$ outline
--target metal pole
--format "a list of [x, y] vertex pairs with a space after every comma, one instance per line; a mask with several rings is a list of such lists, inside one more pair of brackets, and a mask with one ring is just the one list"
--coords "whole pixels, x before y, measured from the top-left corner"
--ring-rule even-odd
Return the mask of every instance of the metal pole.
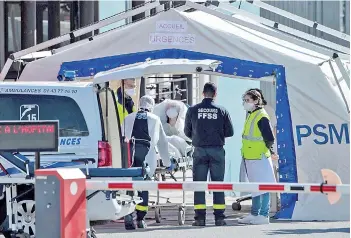
[[188, 106], [189, 105], [193, 105], [193, 75], [189, 74], [190, 75], [185, 75], [186, 79], [187, 77], [186, 84], [187, 96], [186, 96]]
[[[60, 36], [60, 2], [58, 1], [48, 1], [48, 38], [49, 40], [54, 38]], [[54, 45], [50, 47], [51, 49], [55, 48], [59, 46], [59, 43], [58, 45]]]
[[146, 79], [143, 77], [141, 77], [140, 86], [140, 97], [144, 96], [145, 94], [146, 96]]
[[30, 47], [36, 45], [36, 1], [22, 1], [21, 4], [21, 49], [25, 49]]
[[[95, 4], [94, 1], [79, 1], [79, 7], [80, 23], [80, 27], [84, 27], [93, 23], [94, 23], [94, 8]], [[88, 38], [88, 37], [92, 36], [93, 31], [81, 36], [80, 39]]]
[[333, 59], [334, 59], [343, 77], [349, 89], [350, 89], [350, 77], [346, 70], [345, 69], [338, 55], [339, 54], [334, 53], [333, 55]]
[[40, 156], [40, 152], [35, 152], [35, 169], [40, 169], [40, 158], [41, 160]]
[[37, 18], [36, 19], [36, 24], [37, 36], [36, 34], [37, 40], [37, 44], [42, 43], [43, 41], [43, 14], [44, 4], [38, 4], [36, 8], [37, 13], [36, 14]]
[[[99, 2], [100, 1], [96, 0], [94, 2], [94, 22], [98, 22], [99, 20], [100, 15], [99, 14]], [[99, 29], [97, 29], [94, 31], [94, 35], [98, 35], [99, 33]]]
[[348, 113], [350, 113], [349, 104], [348, 106], [347, 99], [346, 100], [345, 96], [340, 85], [334, 69], [332, 65], [331, 61], [328, 62], [330, 66], [332, 72], [337, 85], [340, 92], [344, 101], [346, 108]]

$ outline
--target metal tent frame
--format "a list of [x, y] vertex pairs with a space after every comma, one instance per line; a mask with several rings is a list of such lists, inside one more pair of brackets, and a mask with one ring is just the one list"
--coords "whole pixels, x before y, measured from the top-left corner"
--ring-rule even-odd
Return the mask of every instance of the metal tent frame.
[[[38, 52], [44, 49], [70, 40], [101, 28], [131, 17], [140, 13], [149, 11], [155, 8], [165, 10], [165, 4], [171, 2], [178, 2], [177, 4], [173, 4], [174, 8], [184, 11], [188, 11], [195, 10], [202, 11], [233, 23], [256, 30], [265, 34], [285, 40], [310, 50], [329, 56], [331, 60], [348, 60], [350, 53], [350, 49], [340, 45], [303, 32], [253, 14], [242, 9], [239, 9], [230, 5], [231, 1], [194, 1], [196, 0], [180, 1], [184, 4], [179, 4], [179, 1], [163, 1], [157, 0], [155, 1], [147, 2], [133, 9], [120, 13], [87, 26], [31, 47], [12, 54], [7, 60], [0, 74], [0, 81], [4, 80], [13, 62], [23, 61], [25, 59], [33, 59], [47, 57], [61, 51], [60, 48], [56, 50], [43, 52]], [[350, 42], [350, 36], [317, 23], [285, 11], [257, 0], [249, 2], [259, 7], [276, 13], [285, 17], [334, 36], [346, 41]], [[278, 30], [272, 31], [259, 25], [248, 22], [235, 17], [237, 15], [248, 17], [263, 25]], [[341, 61], [338, 61], [337, 65], [348, 85], [350, 80], [349, 75], [344, 68]], [[83, 44], [88, 41], [94, 40], [96, 35], [92, 37], [72, 43], [75, 44]], [[336, 53], [338, 57], [333, 57]], [[222, 13], [227, 11], [229, 14]]]

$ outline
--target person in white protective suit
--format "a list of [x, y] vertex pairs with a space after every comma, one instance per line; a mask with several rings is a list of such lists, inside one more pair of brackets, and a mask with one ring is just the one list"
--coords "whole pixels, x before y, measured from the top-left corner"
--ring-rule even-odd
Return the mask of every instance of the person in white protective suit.
[[[138, 111], [132, 113], [125, 117], [122, 127], [123, 128], [122, 133], [126, 139], [130, 141], [132, 146], [132, 167], [142, 167], [145, 162], [151, 170], [148, 173], [151, 178], [155, 172], [157, 165], [157, 160], [156, 147], [165, 167], [172, 171], [175, 165], [170, 161], [167, 139], [159, 117], [152, 113], [155, 103], [153, 98], [149, 96], [144, 96], [140, 98]], [[137, 222], [137, 228], [147, 228], [144, 219], [148, 209], [148, 191], [139, 192], [139, 195], [144, 201], [136, 206]], [[125, 229], [131, 230], [136, 228], [133, 219], [133, 214], [125, 216]]]
[[184, 125], [185, 117], [187, 110], [187, 106], [183, 102], [175, 100], [167, 99], [155, 106], [154, 113], [159, 116], [164, 129], [167, 136], [167, 139], [169, 143], [169, 147], [170, 151], [174, 156], [178, 158], [186, 155], [186, 151], [191, 141], [184, 133]]

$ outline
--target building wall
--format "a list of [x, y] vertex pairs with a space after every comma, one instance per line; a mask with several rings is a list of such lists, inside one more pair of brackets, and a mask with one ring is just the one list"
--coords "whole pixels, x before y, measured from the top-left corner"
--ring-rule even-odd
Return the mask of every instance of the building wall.
[[[4, 52], [5, 46], [5, 34], [0, 34], [0, 71], [5, 63], [5, 50]], [[0, 32], [5, 32], [4, 17], [4, 1], [0, 1]]]
[[[304, 1], [266, 1], [264, 2], [274, 6], [310, 20], [314, 21], [336, 30], [350, 34], [350, 1]], [[290, 27], [322, 38], [346, 46], [350, 46], [347, 42], [319, 31], [314, 30], [309, 27], [264, 9], [260, 9], [260, 15], [265, 18], [272, 20]], [[261, 82], [260, 86], [264, 94], [269, 105], [275, 110], [275, 87], [271, 83]], [[343, 12], [343, 3], [345, 3], [345, 12]], [[343, 15], [345, 15], [345, 19], [343, 19]]]
[[350, 34], [350, 1], [346, 1], [345, 14], [346, 27], [345, 30], [346, 33]]
[[[349, 20], [350, 14], [350, 2], [345, 0], [337, 1], [327, 1], [321, 0], [311, 1], [304, 1], [266, 1], [264, 2], [276, 7], [287, 11], [310, 20], [315, 21], [330, 28], [350, 34]], [[340, 39], [325, 33], [312, 29], [309, 27], [264, 9], [260, 9], [260, 15], [263, 17], [302, 31], [345, 46], [349, 45], [348, 43]], [[345, 8], [345, 14], [343, 12]], [[342, 17], [345, 15], [345, 19]]]

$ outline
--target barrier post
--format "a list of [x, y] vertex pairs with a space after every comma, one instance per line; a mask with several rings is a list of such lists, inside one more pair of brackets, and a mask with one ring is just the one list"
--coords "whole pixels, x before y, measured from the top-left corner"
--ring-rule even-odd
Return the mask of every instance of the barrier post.
[[36, 183], [35, 187], [36, 215], [36, 238], [59, 238], [86, 237], [86, 182], [86, 177], [80, 169], [76, 168], [59, 168], [57, 169], [40, 169], [35, 171]]

